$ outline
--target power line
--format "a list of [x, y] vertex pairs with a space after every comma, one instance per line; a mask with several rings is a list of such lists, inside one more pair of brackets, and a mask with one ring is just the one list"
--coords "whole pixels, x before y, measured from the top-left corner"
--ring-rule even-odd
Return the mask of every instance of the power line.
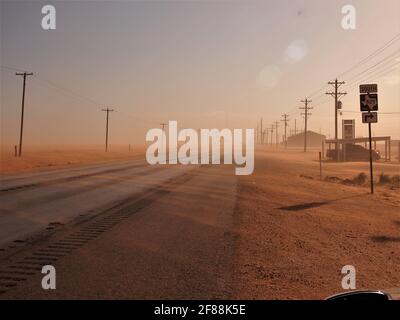
[[361, 65], [365, 63], [369, 60], [385, 50], [389, 47], [394, 43], [399, 40], [400, 40], [400, 33], [394, 36], [394, 37], [381, 47], [377, 49], [359, 62], [350, 68], [339, 75], [336, 77], [342, 77], [346, 74], [355, 69]]
[[40, 82], [47, 84], [48, 86], [63, 92], [68, 95], [79, 98], [82, 100], [84, 100], [92, 104], [97, 106], [100, 105], [104, 105], [104, 103], [100, 102], [76, 92], [70, 89], [68, 89], [58, 85], [51, 81], [45, 79], [39, 76], [36, 76], [36, 80], [38, 80]]
[[[375, 77], [375, 75], [377, 75], [391, 69], [393, 70], [397, 69], [395, 68], [400, 65], [400, 61], [391, 64], [381, 69], [382, 65], [379, 69], [380, 70], [375, 70], [371, 72], [368, 73], [362, 77], [352, 81], [351, 82], [346, 84], [346, 88], [355, 86], [358, 87], [358, 86], [361, 81], [365, 81], [364, 79]], [[391, 61], [389, 62], [394, 62], [392, 61]]]
[[[340, 78], [359, 67], [378, 55], [382, 52], [384, 51], [395, 43], [399, 40], [400, 40], [400, 33], [398, 33], [387, 42], [364, 58], [351, 67], [335, 77], [336, 78]], [[314, 97], [319, 93], [323, 91], [327, 86], [325, 83], [325, 85], [316, 90], [307, 96], [310, 98]], [[324, 94], [322, 94], [317, 97], [317, 99], [324, 96]]]
[[[376, 74], [375, 76], [374, 74], [373, 78], [378, 79], [386, 75], [391, 73], [397, 69], [398, 68], [394, 68], [394, 69], [389, 70], [385, 72]], [[369, 81], [372, 77], [369, 77], [369, 78], [364, 81]]]
[[[400, 114], [400, 112], [379, 112], [379, 115], [387, 115], [396, 114]], [[359, 114], [359, 111], [348, 110], [344, 110], [341, 112], [348, 113], [355, 113]]]
[[400, 52], [400, 49], [397, 50], [393, 52], [388, 56], [387, 56], [375, 64], [369, 67], [361, 72], [360, 72], [349, 79], [347, 81], [349, 82], [354, 79], [358, 77], [368, 71], [372, 69], [385, 62], [389, 59], [396, 55]]
[[13, 73], [16, 72], [25, 72], [25, 70], [17, 68], [7, 66], [1, 65], [0, 67], [3, 69], [8, 70]]
[[[56, 89], [63, 92], [68, 95], [80, 98], [80, 99], [85, 100], [97, 106], [100, 105], [98, 104], [103, 105], [104, 104], [100, 102], [69, 89], [54, 83], [54, 82], [48, 80], [41, 76], [37, 73], [35, 73], [34, 80], [38, 81], [44, 84], [51, 88]], [[14, 70], [19, 71], [20, 69], [5, 66], [1, 66], [2, 68], [10, 70]]]
[[[36, 82], [46, 86], [48, 88], [57, 90], [67, 96], [80, 99], [80, 100], [88, 102], [94, 106], [98, 107], [98, 105], [105, 105], [107, 104], [93, 99], [75, 91], [59, 85], [47, 79], [42, 76], [36, 73], [32, 79]], [[153, 125], [157, 123], [154, 121], [150, 121], [146, 119], [131, 115], [131, 114], [119, 110], [118, 113], [123, 114], [135, 120], [138, 120], [142, 122], [146, 122]], [[22, 70], [17, 68], [2, 65], [1, 68], [8, 70], [17, 71]]]
[[392, 72], [397, 70], [400, 71], [398, 68], [397, 69], [399, 63], [397, 63], [387, 68], [383, 68], [385, 69], [381, 70], [378, 72], [371, 74], [366, 77], [363, 78], [356, 83], [354, 83], [348, 88], [346, 89], [350, 90], [353, 89], [358, 88], [359, 81], [360, 82], [367, 82], [372, 79], [378, 79]]

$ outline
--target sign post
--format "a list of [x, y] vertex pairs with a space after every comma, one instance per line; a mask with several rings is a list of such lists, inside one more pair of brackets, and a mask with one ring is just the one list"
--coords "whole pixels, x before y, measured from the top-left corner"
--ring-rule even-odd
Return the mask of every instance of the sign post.
[[370, 182], [371, 194], [374, 194], [373, 167], [372, 146], [372, 136], [371, 123], [377, 123], [378, 119], [377, 112], [372, 111], [378, 111], [378, 96], [377, 92], [378, 92], [377, 84], [366, 84], [364, 85], [360, 85], [360, 109], [362, 113], [362, 123], [368, 123], [369, 137], [370, 176]]
[[371, 194], [374, 194], [374, 190], [373, 173], [373, 167], [372, 150], [372, 141], [371, 134], [372, 136], [371, 129], [371, 124], [369, 121], [368, 125], [369, 129], [369, 147], [370, 165], [370, 184]]
[[322, 154], [323, 153], [319, 152], [319, 166], [320, 176], [320, 180], [322, 180]]

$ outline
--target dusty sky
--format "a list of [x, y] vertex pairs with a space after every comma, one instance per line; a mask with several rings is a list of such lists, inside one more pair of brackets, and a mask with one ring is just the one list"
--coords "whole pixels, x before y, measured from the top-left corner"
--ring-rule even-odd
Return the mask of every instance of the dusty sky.
[[[104, 143], [105, 114], [99, 110], [108, 106], [117, 110], [110, 115], [110, 143], [143, 143], [146, 130], [169, 120], [178, 120], [180, 127], [197, 128], [253, 128], [262, 115], [267, 126], [280, 119], [283, 113], [289, 113], [292, 127], [296, 118], [298, 127], [302, 128], [302, 119], [297, 108], [300, 100], [314, 93], [330, 80], [346, 71], [400, 33], [400, 0], [329, 1], [313, 0], [267, 0], [263, 1], [66, 1], [1, 1], [1, 143], [14, 144], [18, 142], [22, 79], [14, 75], [14, 68], [34, 72], [35, 76], [28, 78], [25, 120], [25, 144]], [[395, 67], [395, 63], [400, 61], [400, 39], [373, 58], [339, 78], [355, 84], [342, 88], [350, 93], [342, 99], [345, 112], [341, 118], [357, 120], [357, 137], [366, 134], [366, 125], [361, 124], [357, 85], [365, 80], [379, 84], [380, 114], [379, 124], [373, 126], [374, 135], [390, 135], [400, 139], [400, 69]], [[333, 117], [334, 111], [333, 99], [324, 95], [328, 86], [312, 96], [314, 110], [308, 128], [332, 137], [334, 130]], [[56, 7], [57, 30], [46, 31], [41, 28], [41, 6], [51, 3]], [[357, 30], [344, 30], [341, 26], [341, 7], [349, 3], [356, 7]], [[383, 60], [385, 62], [357, 77], [359, 73]]]

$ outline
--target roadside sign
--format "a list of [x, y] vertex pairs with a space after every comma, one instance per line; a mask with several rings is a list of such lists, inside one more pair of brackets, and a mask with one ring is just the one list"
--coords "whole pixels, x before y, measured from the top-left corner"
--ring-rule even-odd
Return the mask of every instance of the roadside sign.
[[368, 123], [369, 138], [370, 170], [370, 182], [371, 194], [375, 193], [374, 192], [373, 171], [372, 146], [372, 136], [371, 123], [377, 123], [378, 119], [377, 112], [370, 112], [373, 111], [378, 111], [378, 93], [377, 95], [378, 89], [377, 84], [364, 84], [359, 86], [360, 92], [360, 109], [362, 113], [362, 123]]
[[364, 85], [360, 85], [360, 94], [377, 93], [378, 91], [378, 89], [377, 84], [362, 84]]
[[370, 112], [366, 113], [362, 113], [362, 122], [365, 123], [377, 123], [378, 121], [378, 116], [377, 112]]
[[342, 122], [342, 139], [354, 139], [355, 137], [355, 120], [353, 119], [343, 119]]
[[360, 109], [362, 112], [377, 111], [378, 111], [378, 95], [376, 94], [361, 94], [360, 97]]

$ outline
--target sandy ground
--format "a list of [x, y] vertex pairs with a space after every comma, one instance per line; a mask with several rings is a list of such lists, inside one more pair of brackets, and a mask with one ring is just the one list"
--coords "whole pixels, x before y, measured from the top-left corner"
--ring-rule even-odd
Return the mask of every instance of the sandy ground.
[[[384, 186], [377, 186], [377, 192], [373, 196], [368, 194], [368, 187], [348, 186], [338, 183], [319, 181], [319, 164], [314, 161], [316, 153], [311, 152], [305, 155], [300, 152], [280, 152], [263, 150], [258, 152], [256, 160], [256, 174], [239, 179], [238, 192], [239, 196], [235, 213], [238, 238], [238, 246], [236, 258], [236, 297], [243, 299], [320, 299], [337, 292], [341, 292], [342, 267], [346, 265], [354, 265], [357, 272], [357, 288], [385, 288], [400, 287], [400, 201], [399, 189], [392, 190]], [[362, 163], [349, 164], [324, 164], [324, 172], [349, 177], [366, 169], [367, 165]], [[380, 164], [378, 169], [388, 173], [399, 173], [399, 166], [391, 164]]]
[[28, 146], [24, 147], [22, 157], [15, 157], [14, 146], [2, 146], [0, 150], [0, 172], [4, 174], [12, 174], [22, 172], [27, 172], [45, 170], [50, 168], [71, 167], [82, 165], [97, 163], [109, 162], [117, 160], [136, 158], [140, 155], [144, 154], [145, 150], [145, 146], [137, 146], [131, 145], [131, 151], [128, 146], [115, 145], [109, 146], [109, 151], [105, 153], [104, 146], [100, 145], [61, 145], [53, 146]]
[[[156, 198], [143, 195], [146, 204], [143, 208], [135, 202], [120, 210], [116, 206], [115, 213], [106, 211], [108, 222], [100, 222], [85, 232], [86, 225], [62, 225], [52, 236], [27, 247], [21, 243], [15, 258], [7, 250], [2, 253], [8, 259], [0, 261], [0, 270], [5, 278], [0, 277], [0, 286], [6, 283], [16, 270], [26, 272], [30, 266], [37, 267], [52, 257], [56, 257], [58, 290], [47, 292], [40, 288], [41, 274], [37, 273], [6, 292], [1, 298], [46, 298], [211, 299], [321, 299], [341, 291], [342, 266], [353, 265], [357, 272], [357, 289], [367, 288], [382, 289], [400, 287], [400, 198], [399, 189], [390, 185], [376, 185], [376, 195], [368, 195], [368, 185], [347, 185], [339, 181], [320, 180], [317, 149], [305, 154], [297, 150], [287, 151], [261, 148], [256, 151], [255, 172], [250, 176], [234, 176], [232, 166], [217, 166], [201, 167], [180, 184], [172, 187], [161, 185]], [[332, 176], [349, 179], [362, 172], [368, 173], [368, 163], [323, 163], [323, 177]], [[395, 163], [376, 163], [376, 176], [383, 172], [391, 176], [399, 173], [399, 165]], [[67, 201], [76, 199], [63, 191], [64, 180], [57, 188], [50, 186], [49, 192], [58, 192], [63, 198], [63, 209], [68, 208]], [[79, 246], [65, 255], [62, 248], [48, 250], [47, 246], [56, 243], [71, 246], [78, 242]], [[83, 235], [88, 237], [88, 232], [102, 232], [88, 242], [80, 242]], [[123, 221], [110, 226], [111, 220], [122, 215], [126, 216]], [[14, 260], [23, 264], [16, 269], [8, 266]], [[72, 192], [83, 185], [68, 185]], [[101, 178], [113, 181], [114, 177], [105, 176]], [[128, 204], [135, 199], [128, 196], [126, 200]], [[54, 201], [54, 215], [58, 212]], [[62, 255], [58, 259], [53, 253]]]

